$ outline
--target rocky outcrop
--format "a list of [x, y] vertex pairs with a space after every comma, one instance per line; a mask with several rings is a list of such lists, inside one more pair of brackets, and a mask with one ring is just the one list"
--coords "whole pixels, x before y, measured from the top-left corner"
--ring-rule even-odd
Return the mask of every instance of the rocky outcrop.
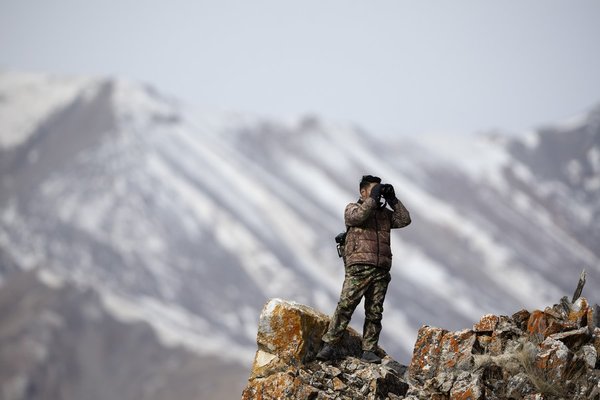
[[379, 349], [384, 359], [380, 366], [360, 361], [360, 335], [348, 328], [341, 345], [337, 360], [329, 362], [315, 362], [314, 357], [321, 343], [320, 339], [329, 322], [328, 317], [306, 306], [277, 299], [267, 302], [261, 314], [257, 339], [258, 348], [248, 384], [241, 399], [345, 399], [468, 400], [600, 399], [600, 330], [598, 326], [599, 308], [581, 297], [569, 302], [566, 297], [557, 304], [544, 310], [522, 310], [510, 316], [485, 315], [469, 329], [454, 332], [424, 325], [419, 331], [410, 365], [406, 367], [399, 364]]
[[378, 365], [362, 362], [359, 358], [361, 354], [361, 338], [355, 331], [349, 328], [342, 339], [336, 361], [328, 362], [315, 361], [314, 357], [321, 344], [321, 337], [329, 324], [329, 318], [309, 307], [292, 302], [277, 299], [273, 299], [264, 306], [260, 318], [257, 338], [258, 350], [255, 357], [249, 381], [241, 399], [398, 399], [406, 393], [408, 386], [403, 379], [406, 368], [392, 359], [380, 350], [383, 360], [382, 364]]
[[578, 298], [573, 304], [564, 297], [560, 303], [542, 310], [529, 311], [522, 310], [510, 316], [486, 315], [470, 329], [456, 332], [425, 326], [419, 330], [412, 359], [408, 369], [408, 380], [411, 386], [405, 399], [469, 399], [473, 400], [518, 399], [600, 399], [600, 365], [598, 355], [600, 351], [600, 329], [597, 322], [598, 306], [590, 306], [585, 298]]

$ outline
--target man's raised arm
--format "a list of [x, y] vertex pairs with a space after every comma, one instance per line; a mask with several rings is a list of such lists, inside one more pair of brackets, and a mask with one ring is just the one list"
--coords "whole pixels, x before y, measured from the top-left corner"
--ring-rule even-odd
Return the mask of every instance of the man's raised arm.
[[393, 209], [392, 220], [392, 229], [405, 227], [411, 223], [411, 220], [409, 212], [400, 200], [395, 198], [390, 202]]
[[371, 214], [372, 210], [376, 208], [377, 204], [376, 200], [370, 197], [361, 203], [352, 203], [347, 206], [345, 210], [345, 224], [348, 226], [357, 226], [362, 225], [369, 216]]

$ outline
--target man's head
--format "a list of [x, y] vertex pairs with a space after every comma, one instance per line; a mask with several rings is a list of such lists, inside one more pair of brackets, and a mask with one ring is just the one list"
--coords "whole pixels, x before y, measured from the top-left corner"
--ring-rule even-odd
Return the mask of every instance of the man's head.
[[361, 180], [359, 185], [359, 189], [361, 197], [364, 200], [369, 197], [372, 188], [376, 185], [381, 183], [381, 178], [375, 176], [369, 175], [364, 175]]

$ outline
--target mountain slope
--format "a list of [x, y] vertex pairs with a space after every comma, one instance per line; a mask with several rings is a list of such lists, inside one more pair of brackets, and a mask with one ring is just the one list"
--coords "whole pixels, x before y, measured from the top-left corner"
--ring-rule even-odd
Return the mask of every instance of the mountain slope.
[[16, 273], [12, 275], [0, 290], [0, 382], [2, 399], [141, 399], [214, 399], [239, 397], [246, 372], [238, 366], [212, 357], [200, 357], [183, 349], [166, 347], [161, 344], [147, 323], [128, 324], [117, 320], [104, 311], [97, 295], [91, 289], [82, 290], [61, 282], [52, 275], [43, 270], [39, 272]]
[[[123, 321], [148, 321], [165, 344], [182, 344], [205, 356], [214, 355], [248, 365], [252, 358], [258, 311], [269, 297], [286, 297], [332, 313], [344, 276], [332, 238], [343, 229], [343, 208], [357, 198], [357, 183], [363, 173], [377, 174], [392, 184], [411, 213], [413, 224], [393, 234], [394, 265], [384, 318], [382, 344], [393, 356], [406, 363], [419, 327], [424, 323], [455, 329], [474, 323], [484, 313], [503, 314], [522, 307], [537, 308], [568, 292], [583, 266], [590, 269], [588, 287], [597, 287], [599, 266], [598, 193], [589, 190], [599, 173], [595, 155], [600, 147], [599, 111], [594, 111], [578, 128], [537, 131], [528, 142], [502, 137], [484, 136], [455, 138], [436, 137], [387, 142], [349, 124], [327, 123], [314, 116], [279, 121], [228, 113], [203, 113], [164, 96], [147, 86], [111, 79], [74, 80], [64, 84], [74, 88], [68, 96], [49, 95], [62, 86], [53, 78], [33, 76], [35, 92], [10, 82], [28, 81], [19, 74], [4, 72], [0, 81], [1, 113], [14, 113], [26, 99], [47, 96], [47, 111], [32, 115], [26, 133], [13, 134], [16, 125], [2, 121], [0, 136], [18, 136], [20, 140], [4, 140], [0, 154], [1, 200], [0, 245], [24, 268], [42, 267], [65, 280], [99, 291], [104, 307]], [[569, 183], [570, 175], [548, 174], [542, 160], [551, 160], [568, 144], [581, 167], [581, 185]], [[361, 311], [353, 323], [360, 329]]]

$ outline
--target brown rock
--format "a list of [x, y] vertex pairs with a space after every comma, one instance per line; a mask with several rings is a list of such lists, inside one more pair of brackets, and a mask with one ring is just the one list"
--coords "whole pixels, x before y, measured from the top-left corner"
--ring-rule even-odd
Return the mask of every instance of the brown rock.
[[495, 356], [497, 356], [503, 353], [506, 343], [503, 338], [502, 335], [497, 334], [499, 333], [494, 332], [491, 338], [490, 343], [488, 347], [488, 351], [490, 355]]
[[476, 373], [472, 374], [468, 372], [463, 372], [458, 377], [450, 393], [450, 400], [478, 400], [483, 398], [484, 389], [481, 377], [481, 374]]
[[455, 373], [442, 372], [437, 374], [435, 378], [434, 378], [428, 382], [428, 386], [433, 388], [438, 391], [444, 394], [448, 394], [452, 388], [456, 379]]
[[577, 323], [569, 320], [563, 320], [559, 318], [551, 313], [538, 310], [535, 310], [530, 316], [527, 325], [527, 330], [531, 336], [539, 336], [543, 339], [552, 334], [572, 329], [577, 329], [578, 327]]
[[536, 357], [535, 364], [537, 368], [541, 370], [548, 379], [555, 382], [562, 382], [565, 376], [569, 363], [574, 355], [563, 342], [548, 337], [540, 346], [540, 351]]
[[410, 378], [422, 383], [429, 379], [433, 378], [437, 372], [437, 367], [441, 351], [441, 341], [444, 334], [448, 332], [443, 329], [428, 326], [424, 325], [419, 329], [416, 340], [412, 357], [408, 371]]
[[303, 399], [314, 398], [318, 392], [317, 389], [303, 383], [299, 378], [295, 377], [291, 374], [284, 372], [280, 372], [271, 375], [265, 378], [254, 379], [249, 382], [242, 394], [242, 400], [261, 400], [298, 399]]
[[[588, 319], [588, 325], [589, 327], [590, 325], [592, 332], [594, 328], [599, 327], [600, 327], [600, 306], [597, 304], [595, 304], [591, 307], [589, 307], [593, 310], [592, 313], [592, 317]], [[588, 316], [589, 318], [589, 313]]]
[[543, 311], [535, 310], [530, 316], [528, 320], [527, 329], [528, 333], [533, 336], [538, 335], [545, 338], [545, 333], [547, 329], [548, 325], [548, 319]]
[[594, 330], [596, 326], [597, 322], [598, 315], [596, 315], [597, 311], [596, 305], [588, 307], [586, 319], [587, 325], [590, 335], [593, 335]]
[[[260, 316], [257, 337], [258, 350], [255, 357], [250, 378], [264, 377], [274, 372], [284, 370], [290, 365], [300, 365], [317, 352], [321, 344], [321, 338], [329, 323], [329, 317], [313, 309], [304, 305], [279, 299], [272, 299], [264, 306]], [[340, 346], [346, 354], [353, 352], [356, 355], [360, 354], [361, 344], [361, 337], [349, 327]]]
[[334, 377], [332, 381], [333, 388], [335, 391], [339, 391], [344, 390], [347, 386], [348, 385], [344, 384], [342, 380], [337, 377]]
[[525, 396], [536, 392], [536, 388], [535, 388], [527, 374], [522, 372], [508, 378], [506, 388], [506, 397], [509, 398], [519, 399]]
[[[276, 300], [268, 302], [261, 315], [257, 341], [259, 346], [255, 359], [251, 378], [243, 394], [243, 399], [352, 399], [356, 398], [379, 399], [499, 400], [508, 398], [538, 400], [555, 396], [577, 400], [593, 398], [600, 392], [599, 375], [596, 369], [600, 352], [600, 329], [594, 326], [598, 317], [583, 297], [573, 304], [569, 302], [533, 312], [522, 310], [510, 316], [484, 315], [471, 329], [449, 332], [443, 329], [424, 326], [419, 330], [408, 370], [388, 357], [379, 365], [365, 363], [360, 360], [360, 337], [353, 331], [347, 332], [342, 345], [349, 357], [324, 363], [312, 360], [329, 321], [326, 316], [302, 305]], [[411, 385], [403, 381], [406, 371]]]
[[565, 344], [569, 350], [574, 352], [578, 350], [581, 346], [589, 342], [591, 338], [587, 327], [583, 327], [579, 329], [548, 335], [548, 339], [558, 340]]
[[483, 368], [482, 378], [484, 386], [484, 398], [487, 400], [504, 400], [506, 397], [506, 382], [504, 378], [505, 372], [501, 367], [495, 364], [489, 364]]
[[523, 309], [512, 315], [512, 319], [518, 328], [522, 330], [523, 331], [527, 331], [527, 323], [531, 315], [531, 314], [528, 310], [524, 309]]
[[509, 341], [517, 338], [523, 335], [523, 331], [519, 328], [514, 320], [505, 316], [501, 316], [496, 328], [492, 334], [491, 341], [488, 347], [488, 353], [493, 356], [498, 356], [505, 352], [506, 347]]
[[540, 393], [532, 393], [534, 394], [529, 394], [524, 397], [523, 396], [523, 400], [545, 400], [546, 398], [545, 396]]
[[479, 322], [473, 325], [473, 331], [478, 332], [491, 332], [494, 330], [500, 319], [497, 315], [487, 314], [482, 317]]
[[582, 347], [578, 355], [578, 357], [584, 361], [586, 365], [589, 369], [594, 369], [598, 360], [598, 353], [593, 345], [587, 344]]
[[600, 328], [595, 327], [597, 328], [594, 329], [593, 340], [593, 344], [595, 348], [598, 355], [600, 356]]
[[586, 299], [581, 296], [573, 305], [572, 309], [568, 316], [569, 322], [575, 324], [577, 328], [587, 326], [587, 319], [588, 311], [590, 308]]
[[488, 335], [478, 335], [477, 337], [477, 341], [480, 348], [484, 350], [481, 352], [486, 352], [488, 347], [490, 344], [492, 340], [492, 337]]
[[476, 334], [471, 330], [462, 330], [464, 331], [453, 332], [449, 332], [443, 335], [441, 342], [441, 349], [438, 372], [444, 371], [456, 368], [460, 369], [472, 363], [472, 350], [476, 340]]
[[242, 396], [242, 400], [257, 399], [350, 399], [359, 398], [374, 399], [397, 398], [405, 395], [408, 390], [408, 384], [402, 380], [406, 369], [387, 355], [381, 364], [372, 364], [360, 361], [361, 352], [361, 337], [352, 330], [347, 330], [339, 346], [341, 358], [328, 362], [320, 362], [312, 359], [320, 345], [321, 337], [330, 321], [326, 316], [310, 308], [296, 303], [275, 299], [266, 304], [261, 313], [257, 338], [258, 348], [250, 378]]

